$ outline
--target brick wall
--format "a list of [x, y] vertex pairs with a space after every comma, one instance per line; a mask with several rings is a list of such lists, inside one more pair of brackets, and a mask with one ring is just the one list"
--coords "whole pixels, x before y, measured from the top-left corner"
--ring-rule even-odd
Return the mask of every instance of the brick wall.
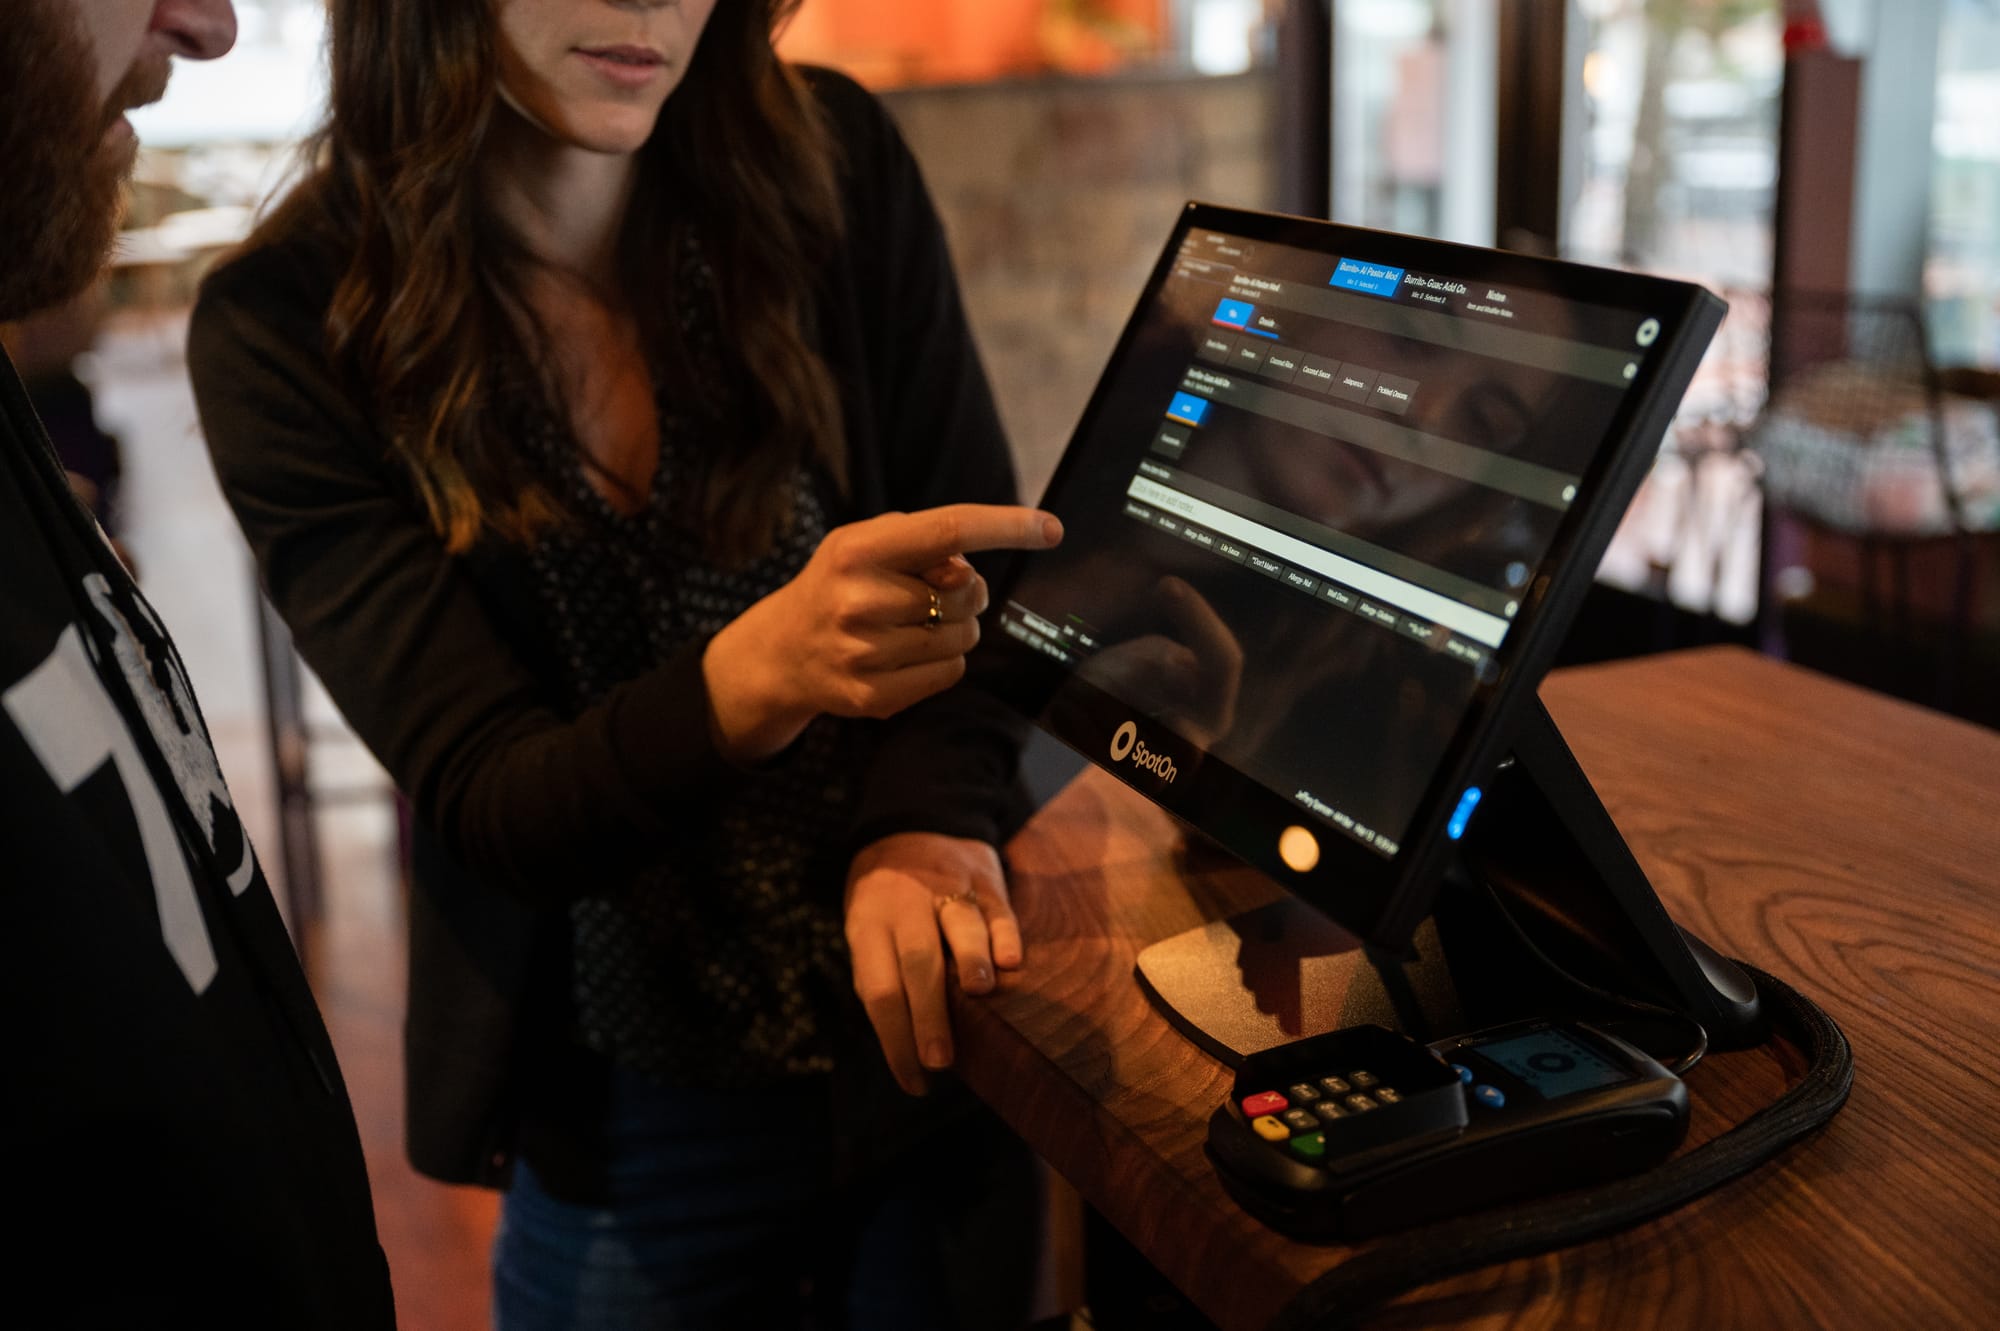
[[1266, 73], [1221, 78], [1173, 77], [1029, 81], [892, 91], [884, 96], [924, 170], [948, 232], [974, 330], [1014, 449], [1024, 497], [1037, 497], [1061, 453], [1180, 208], [1189, 199], [1268, 209], [1276, 195], [1273, 79]]

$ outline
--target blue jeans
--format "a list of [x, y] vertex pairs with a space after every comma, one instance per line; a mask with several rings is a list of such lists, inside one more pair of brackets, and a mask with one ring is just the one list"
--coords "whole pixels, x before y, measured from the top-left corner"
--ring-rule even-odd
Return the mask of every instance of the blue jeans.
[[[518, 1160], [494, 1245], [495, 1331], [757, 1331], [810, 1327], [815, 1331], [939, 1331], [961, 1325], [945, 1275], [969, 1254], [950, 1250], [961, 1226], [939, 1213], [979, 1182], [918, 1159], [876, 1178], [866, 1190], [833, 1192], [825, 1098], [811, 1082], [794, 1095], [767, 1096], [665, 1087], [623, 1074], [615, 1080], [608, 1126], [612, 1170], [596, 1203], [579, 1204], [551, 1196], [531, 1166]], [[1003, 1259], [988, 1273], [1005, 1282], [1011, 1263]], [[1006, 1305], [1016, 1292], [998, 1288], [987, 1296]]]

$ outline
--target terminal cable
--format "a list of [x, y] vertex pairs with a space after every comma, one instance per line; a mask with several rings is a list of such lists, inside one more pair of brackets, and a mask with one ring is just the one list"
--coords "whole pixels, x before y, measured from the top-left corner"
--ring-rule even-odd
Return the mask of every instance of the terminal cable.
[[[1524, 929], [1490, 884], [1481, 879], [1479, 885], [1520, 946], [1554, 977], [1605, 1006], [1631, 1014], [1625, 1018], [1596, 1022], [1607, 1032], [1645, 1050], [1676, 1076], [1684, 1076], [1700, 1062], [1710, 1045], [1707, 1030], [1692, 1016], [1664, 1005], [1613, 992], [1575, 975], [1549, 956]], [[1655, 1052], [1662, 1042], [1637, 1033], [1624, 1033], [1635, 1023], [1665, 1023], [1679, 1029], [1682, 1035], [1680, 1051], [1667, 1057]]]

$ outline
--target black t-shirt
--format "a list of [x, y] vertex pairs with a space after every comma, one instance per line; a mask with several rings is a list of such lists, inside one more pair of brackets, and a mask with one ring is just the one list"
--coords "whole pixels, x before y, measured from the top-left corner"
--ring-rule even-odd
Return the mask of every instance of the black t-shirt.
[[375, 1328], [395, 1325], [387, 1265], [377, 1240], [358, 1134], [333, 1052], [280, 916], [225, 788], [183, 668], [163, 627], [72, 496], [10, 364], [0, 357], [0, 949], [0, 1132], [14, 1236], [0, 1246], [0, 1277], [9, 1319], [27, 1325]]

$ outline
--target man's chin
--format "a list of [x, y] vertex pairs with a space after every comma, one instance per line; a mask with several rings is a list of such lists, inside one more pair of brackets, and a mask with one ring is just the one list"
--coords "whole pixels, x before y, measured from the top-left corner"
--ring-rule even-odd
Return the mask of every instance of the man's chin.
[[112, 135], [94, 131], [105, 124], [103, 103], [97, 100], [91, 53], [68, 5], [33, 0], [18, 11], [15, 0], [0, 31], [0, 159], [8, 176], [0, 192], [0, 318], [17, 317], [62, 302], [88, 287], [108, 257], [136, 147], [128, 124], [115, 151], [108, 142]]
[[92, 171], [97, 174], [110, 174], [122, 185], [129, 182], [136, 164], [139, 142], [129, 122], [120, 115], [105, 132], [93, 156]]
[[17, 265], [11, 272], [0, 273], [0, 319], [15, 318], [62, 303], [86, 289], [108, 265], [124, 211], [125, 185], [136, 161], [137, 141], [128, 137], [121, 142], [102, 142], [66, 184], [66, 192], [50, 198], [40, 224], [26, 236], [15, 257]]

